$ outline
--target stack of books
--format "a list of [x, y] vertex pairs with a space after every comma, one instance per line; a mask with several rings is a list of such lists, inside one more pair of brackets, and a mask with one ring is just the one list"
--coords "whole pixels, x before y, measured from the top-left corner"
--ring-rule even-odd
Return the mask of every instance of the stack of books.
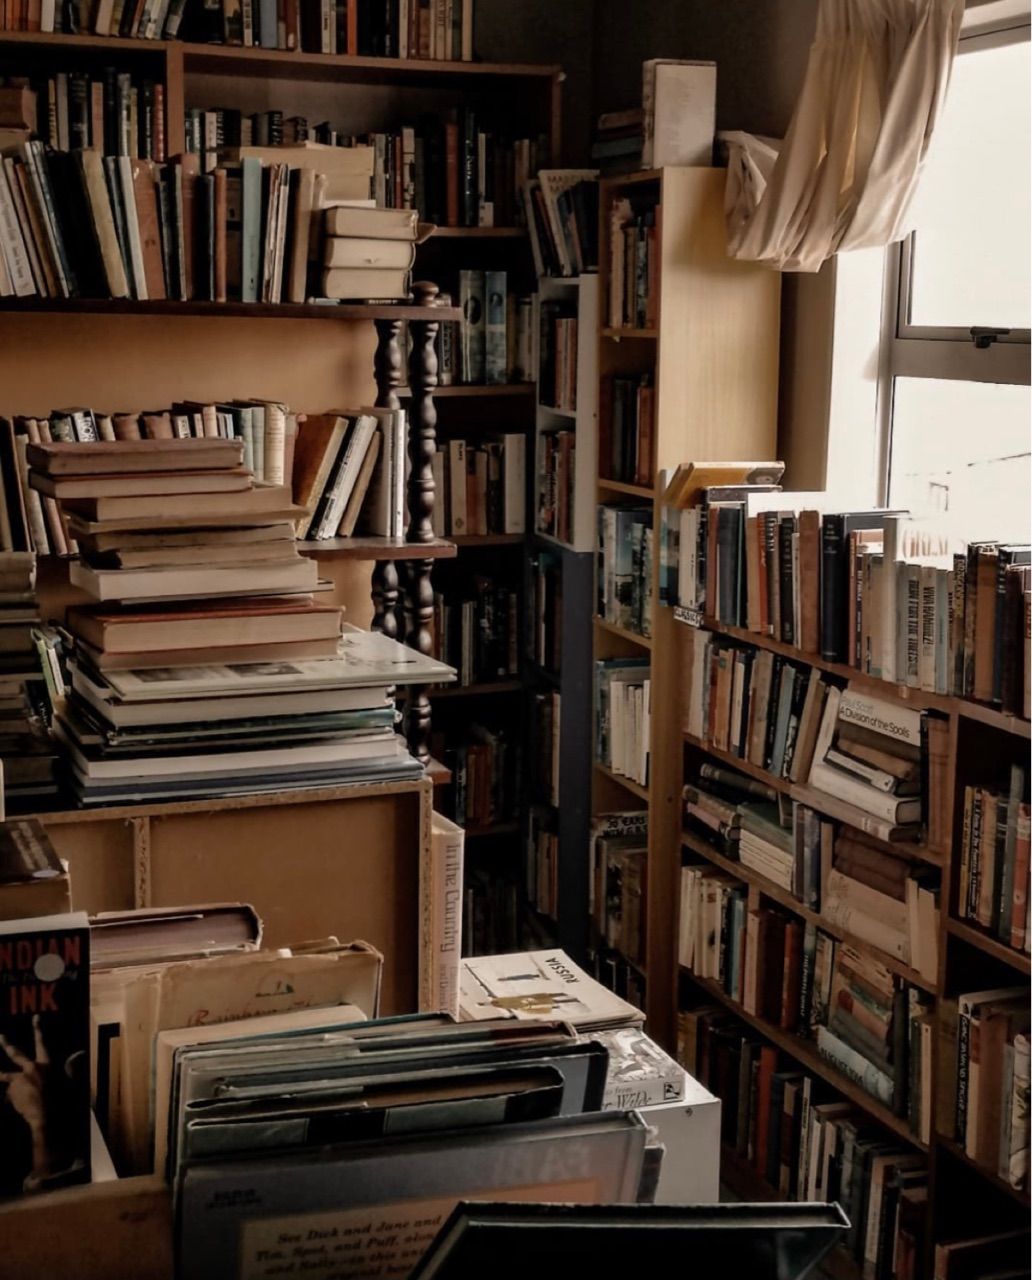
[[1025, 986], [961, 993], [957, 998], [957, 1092], [955, 1110], [955, 1139], [969, 1157], [1017, 1190], [1028, 1189], [1030, 1130], [1030, 1040], [1029, 987]]
[[68, 627], [75, 641], [69, 697], [55, 718], [55, 731], [67, 755], [71, 787], [81, 803], [238, 794], [367, 778], [418, 776], [421, 771], [394, 730], [393, 684], [450, 677], [450, 670], [382, 636], [349, 628], [341, 641], [339, 609], [316, 603], [317, 567], [295, 550], [293, 522], [301, 515], [284, 486], [258, 485], [241, 465], [243, 446], [237, 441], [194, 440], [30, 446], [30, 482], [50, 487], [79, 546], [81, 559], [70, 566], [70, 582], [98, 603], [69, 610]]
[[479, 444], [459, 438], [450, 439], [436, 451], [433, 464], [437, 501], [435, 505], [435, 524], [445, 536], [459, 536], [520, 533], [525, 532], [526, 436], [520, 432], [512, 432]]
[[967, 784], [964, 789], [964, 806], [957, 900], [957, 916], [981, 927], [1010, 947], [1028, 953], [1032, 947], [1029, 922], [1030, 836], [1029, 772], [1026, 765], [1014, 764], [1010, 770], [1009, 785], [1006, 790]]
[[604, 177], [631, 173], [641, 168], [644, 134], [643, 130], [644, 114], [641, 108], [632, 108], [623, 111], [605, 112], [599, 116], [591, 149], [591, 157], [598, 165]]
[[636, 209], [627, 198], [613, 200], [608, 212], [611, 258], [609, 264], [609, 290], [606, 313], [608, 326], [614, 328], [650, 329], [656, 325], [658, 302], [657, 275], [658, 271], [657, 212], [654, 203]]
[[[35, 592], [36, 555], [26, 550], [0, 550], [0, 761], [3, 775], [0, 784], [0, 799], [8, 805], [24, 809], [37, 807], [41, 801], [56, 794], [55, 753], [47, 731], [51, 701], [46, 691], [55, 692], [49, 653], [43, 652], [35, 637], [39, 616]], [[0, 536], [10, 546], [11, 523], [9, 510], [0, 507]], [[15, 507], [15, 529], [21, 532], [20, 542], [24, 545], [24, 512]]]
[[407, 416], [402, 409], [367, 408], [306, 416], [298, 426], [292, 473], [294, 501], [308, 512], [295, 525], [299, 538], [317, 540], [350, 536], [355, 532], [391, 538], [404, 538], [406, 525], [405, 480], [407, 457]]
[[653, 535], [651, 506], [614, 504], [599, 506], [597, 520], [597, 616], [626, 630], [648, 637], [652, 627], [652, 589]]
[[602, 464], [606, 471], [606, 478], [620, 482], [651, 488], [653, 481], [653, 467], [655, 420], [655, 390], [651, 373], [607, 378], [603, 384], [602, 437], [600, 441]]
[[409, 296], [411, 271], [415, 261], [416, 245], [430, 233], [432, 228], [420, 225], [415, 209], [358, 208], [338, 205], [325, 211], [322, 244], [321, 296], [333, 299], [372, 299], [403, 300]]
[[694, 1077], [723, 1097], [722, 1138], [740, 1162], [761, 1177], [778, 1200], [839, 1201], [851, 1222], [845, 1246], [864, 1274], [884, 1279], [915, 1280], [923, 1274], [928, 1227], [926, 1159], [852, 1105], [843, 1101], [818, 1077], [799, 1070], [797, 1064], [722, 1007], [704, 1004], [678, 1014], [678, 1060]]

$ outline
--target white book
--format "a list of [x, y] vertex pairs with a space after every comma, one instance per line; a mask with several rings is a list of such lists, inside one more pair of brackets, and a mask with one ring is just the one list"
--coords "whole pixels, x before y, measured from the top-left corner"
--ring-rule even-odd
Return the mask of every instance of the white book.
[[464, 829], [436, 811], [431, 814], [431, 959], [425, 979], [429, 988], [425, 1000], [419, 1001], [422, 1007], [437, 1009], [458, 1017], [462, 939], [462, 894], [464, 851]]
[[642, 103], [643, 107], [643, 138], [642, 167], [648, 169], [672, 165], [710, 167], [713, 162], [713, 144], [715, 131], [717, 66], [715, 62], [662, 59], [650, 59], [643, 63]]
[[0, 241], [15, 296], [31, 296], [36, 292], [29, 255], [17, 213], [13, 195], [10, 189], [6, 167], [0, 162]]
[[597, 982], [582, 970], [560, 949], [468, 958], [462, 961], [460, 979], [460, 1021], [472, 1021], [507, 1017], [519, 1020], [562, 1019], [580, 1031], [603, 1030], [644, 1022], [644, 1014]]
[[468, 532], [466, 495], [467, 491], [467, 482], [466, 441], [459, 439], [448, 440], [449, 509], [451, 514], [449, 534], [462, 536]]
[[377, 428], [377, 419], [372, 415], [363, 413], [357, 417], [345, 443], [345, 455], [338, 469], [320, 526], [314, 535], [318, 540], [334, 537], [345, 507], [353, 489], [373, 435]]
[[526, 438], [522, 433], [510, 433], [503, 436], [504, 452], [504, 517], [503, 532], [508, 533], [521, 533], [525, 532]]
[[147, 301], [148, 297], [139, 226], [136, 207], [131, 161], [128, 156], [118, 156], [117, 161], [117, 169], [122, 198], [128, 244], [134, 298]]

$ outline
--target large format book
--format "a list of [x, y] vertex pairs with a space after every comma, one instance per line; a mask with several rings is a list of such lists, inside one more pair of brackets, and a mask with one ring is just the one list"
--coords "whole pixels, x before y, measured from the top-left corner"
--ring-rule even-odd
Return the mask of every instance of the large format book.
[[90, 1180], [89, 1041], [89, 927], [85, 912], [13, 920], [0, 925], [0, 980], [4, 991], [0, 1015], [0, 1077], [5, 1085], [5, 1104], [0, 1110], [0, 1197], [50, 1190]]
[[78, 636], [96, 648], [109, 653], [134, 653], [206, 646], [271, 644], [339, 638], [340, 631], [340, 609], [336, 606], [318, 604], [304, 597], [295, 599], [241, 599], [184, 602], [175, 609], [160, 607], [136, 609], [107, 606], [76, 606], [69, 610], [68, 627]]
[[391, 267], [343, 267], [329, 266], [323, 269], [321, 276], [321, 295], [329, 299], [362, 301], [375, 300], [407, 300], [410, 292], [409, 283], [410, 273], [408, 269]]
[[99, 499], [114, 497], [153, 496], [241, 492], [252, 488], [252, 476], [249, 470], [240, 468], [191, 472], [143, 472], [109, 476], [98, 474], [65, 477], [45, 475], [33, 470], [28, 475], [29, 484], [34, 490], [61, 501], [80, 498]]
[[561, 1018], [580, 1030], [597, 1030], [637, 1024], [645, 1020], [642, 1012], [617, 996], [585, 973], [562, 950], [552, 950], [463, 959], [460, 986], [460, 1019], [467, 1021], [508, 1016], [517, 1020]]
[[101, 474], [106, 476], [144, 472], [177, 472], [239, 468], [243, 461], [243, 444], [240, 440], [191, 438], [172, 441], [131, 440], [97, 441], [84, 450], [79, 443], [30, 443], [26, 450], [27, 463], [33, 468], [49, 476], [94, 475]]
[[715, 131], [717, 63], [656, 58], [643, 62], [642, 109], [643, 117], [642, 168], [649, 169], [667, 166], [710, 166], [713, 161], [713, 144]]
[[161, 527], [165, 522], [192, 517], [195, 524], [203, 523], [212, 513], [226, 519], [233, 517], [250, 517], [280, 510], [290, 502], [289, 490], [282, 485], [263, 484], [238, 492], [221, 494], [217, 499], [208, 494], [183, 492], [164, 495], [157, 511], [152, 497], [133, 495], [63, 499], [62, 505], [68, 513], [88, 522], [108, 523], [130, 519], [140, 522], [151, 518], [152, 524], [144, 527]]
[[[218, 1161], [186, 1168], [178, 1185], [181, 1223], [181, 1264], [193, 1280], [222, 1280], [227, 1274], [256, 1279], [267, 1269], [268, 1250], [277, 1250], [285, 1219], [300, 1227], [313, 1245], [307, 1260], [311, 1269], [321, 1253], [340, 1280], [368, 1275], [372, 1253], [399, 1278], [408, 1275], [457, 1201], [472, 1195], [501, 1198], [508, 1192], [541, 1199], [586, 1203], [633, 1202], [638, 1198], [646, 1152], [646, 1128], [636, 1113], [572, 1116], [380, 1142], [346, 1144], [254, 1161]], [[332, 1240], [359, 1241], [358, 1248], [333, 1255]], [[386, 1217], [392, 1225], [389, 1235], [376, 1230]]]
[[136, 569], [97, 569], [80, 562], [73, 562], [69, 570], [69, 581], [97, 600], [179, 600], [184, 597], [250, 595], [259, 592], [310, 592], [318, 585], [318, 564], [313, 560], [296, 555], [290, 559], [269, 563], [220, 565], [208, 568], [202, 565], [160, 567]]

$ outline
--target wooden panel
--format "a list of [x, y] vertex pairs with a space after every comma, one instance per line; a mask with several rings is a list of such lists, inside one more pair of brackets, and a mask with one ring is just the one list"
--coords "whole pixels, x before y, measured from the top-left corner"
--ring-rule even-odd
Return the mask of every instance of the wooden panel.
[[657, 466], [662, 468], [692, 459], [773, 458], [776, 447], [780, 278], [777, 272], [727, 258], [723, 207], [723, 169], [669, 168], [662, 170], [662, 185]]
[[317, 412], [369, 403], [375, 394], [372, 374], [375, 333], [372, 324], [338, 324], [299, 320], [267, 320], [259, 324], [244, 319], [195, 317], [22, 315], [1, 314], [0, 319], [0, 414], [45, 414], [55, 408], [82, 405], [109, 412], [162, 408], [179, 399], [216, 401], [244, 397], [282, 400], [297, 410]]
[[73, 908], [93, 913], [103, 910], [125, 909], [134, 907], [133, 827], [129, 821], [116, 819], [105, 821], [68, 822], [48, 821], [45, 814], [40, 817], [59, 856], [69, 862]]
[[428, 788], [405, 795], [359, 796], [346, 801], [316, 802], [293, 807], [276, 805], [226, 812], [157, 814], [150, 822], [150, 899], [152, 906], [181, 905], [192, 902], [243, 900], [253, 904], [265, 923], [265, 943], [273, 947], [331, 934], [343, 940], [362, 938], [377, 947], [385, 956], [381, 1009], [386, 1013], [415, 1012], [418, 1002], [421, 856], [428, 853], [428, 831], [420, 825], [423, 805], [428, 829]]

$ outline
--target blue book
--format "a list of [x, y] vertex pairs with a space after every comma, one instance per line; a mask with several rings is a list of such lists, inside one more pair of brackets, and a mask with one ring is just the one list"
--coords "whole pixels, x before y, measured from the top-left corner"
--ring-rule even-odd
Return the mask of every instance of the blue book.
[[241, 162], [242, 172], [241, 284], [241, 298], [243, 302], [258, 302], [262, 239], [262, 161], [254, 157], [244, 157]]

